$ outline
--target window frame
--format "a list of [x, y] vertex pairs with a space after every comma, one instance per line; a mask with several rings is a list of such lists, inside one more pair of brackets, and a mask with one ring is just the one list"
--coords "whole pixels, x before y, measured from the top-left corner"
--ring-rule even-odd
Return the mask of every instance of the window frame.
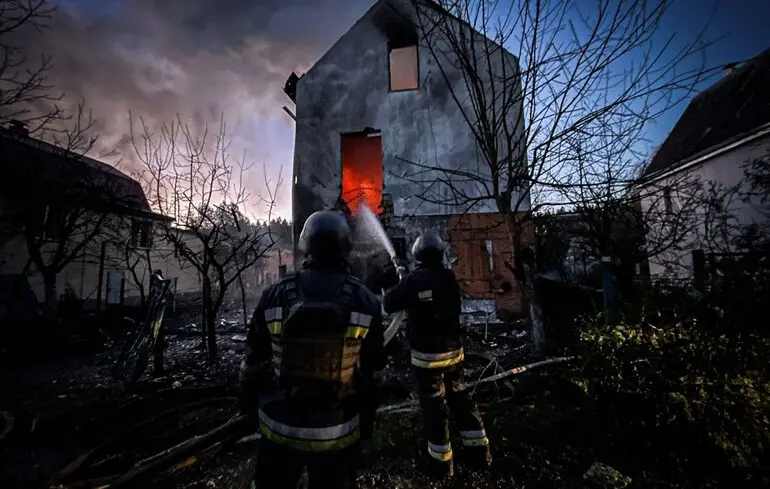
[[[420, 56], [419, 41], [413, 42], [387, 42], [387, 61], [388, 83], [388, 93], [394, 93], [420, 91], [420, 76], [421, 72], [420, 67]], [[415, 56], [417, 75], [416, 85], [414, 88], [392, 89], [392, 73], [391, 54], [393, 50], [398, 49], [409, 48], [414, 46], [415, 50]]]

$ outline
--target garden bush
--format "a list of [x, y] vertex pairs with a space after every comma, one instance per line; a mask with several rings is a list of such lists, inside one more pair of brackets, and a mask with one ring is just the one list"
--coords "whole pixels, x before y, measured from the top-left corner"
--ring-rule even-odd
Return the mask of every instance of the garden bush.
[[770, 484], [770, 374], [770, 338], [766, 329], [758, 320], [761, 300], [757, 293], [729, 286], [715, 288], [703, 297], [678, 293], [673, 301], [669, 293], [651, 294], [641, 303], [609, 316], [601, 315], [583, 319], [576, 344], [572, 348], [583, 360], [575, 380], [596, 404], [595, 411], [610, 444], [618, 444], [636, 453], [639, 464], [634, 470], [641, 470], [653, 462], [663, 469], [678, 472], [685, 478], [696, 476], [712, 480], [761, 486]]

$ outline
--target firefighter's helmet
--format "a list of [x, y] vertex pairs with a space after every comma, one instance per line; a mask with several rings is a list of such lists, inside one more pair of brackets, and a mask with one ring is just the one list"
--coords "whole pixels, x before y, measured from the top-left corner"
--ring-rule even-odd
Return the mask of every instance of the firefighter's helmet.
[[435, 233], [429, 231], [418, 237], [414, 243], [412, 249], [412, 254], [417, 261], [424, 263], [439, 263], [443, 261], [444, 243], [440, 237]]
[[351, 230], [344, 216], [338, 212], [328, 211], [317, 211], [309, 216], [305, 222], [299, 238], [299, 249], [312, 259], [323, 262], [344, 259], [350, 254], [352, 244]]

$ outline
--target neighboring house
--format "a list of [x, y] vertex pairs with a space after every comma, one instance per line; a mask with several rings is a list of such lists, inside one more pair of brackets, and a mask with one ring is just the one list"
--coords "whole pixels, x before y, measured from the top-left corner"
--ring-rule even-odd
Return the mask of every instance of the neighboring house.
[[293, 263], [294, 254], [291, 250], [280, 248], [276, 248], [266, 251], [264, 256], [258, 261], [256, 269], [257, 271], [256, 284], [263, 287], [275, 283], [284, 273], [288, 273], [294, 270]]
[[[694, 184], [699, 181], [703, 188], [734, 189], [741, 194], [745, 189], [744, 167], [770, 154], [770, 48], [742, 65], [731, 67], [731, 72], [693, 99], [650, 162], [636, 191], [642, 195], [642, 210], [648, 220], [648, 246], [651, 251], [650, 276], [693, 279], [700, 264], [723, 253], [740, 252], [735, 243], [744, 225], [764, 221], [757, 199], [745, 201], [740, 198], [730, 198], [727, 207], [731, 222], [729, 228], [714, 222], [715, 211], [695, 196]], [[688, 221], [691, 213], [693, 222], [684, 222], [683, 214]]]
[[241, 282], [236, 281], [228, 288], [226, 300], [240, 302], [241, 298], [240, 284], [242, 283], [246, 293], [247, 303], [251, 304], [252, 301], [257, 301], [260, 297], [263, 290], [270, 285], [276, 283], [282, 275], [293, 270], [293, 251], [289, 249], [283, 249], [276, 247], [265, 250], [263, 255], [251, 266], [242, 271], [241, 278]]
[[[41, 305], [48, 297], [48, 305], [65, 297], [88, 309], [103, 309], [108, 305], [131, 304], [139, 295], [131, 267], [147, 291], [149, 283], [150, 269], [145, 259], [149, 256], [151, 269], [161, 269], [167, 278], [173, 279], [179, 292], [184, 293], [201, 289], [197, 277], [186, 273], [172, 252], [156, 235], [154, 228], [167, 218], [152, 211], [139, 183], [112, 166], [32, 138], [21, 123], [12, 123], [11, 127], [0, 129], [0, 273], [9, 291], [13, 287], [25, 298], [30, 290]], [[11, 311], [12, 314], [30, 316], [30, 311]]]
[[[495, 202], [481, 201], [469, 210], [467, 206], [453, 205], [451, 187], [438, 182], [438, 175], [423, 174], [415, 183], [420, 170], [414, 163], [484, 175], [488, 170], [480, 154], [473, 134], [425, 41], [425, 36], [416, 25], [414, 8], [410, 0], [379, 0], [301, 78], [292, 73], [284, 90], [296, 105], [296, 127], [293, 174], [293, 235], [296, 244], [303, 224], [310, 214], [320, 209], [339, 208], [343, 202], [355, 215], [360, 197], [379, 213], [400, 255], [407, 256], [413, 240], [423, 229], [434, 229], [450, 240], [449, 255], [456, 255], [456, 270], [469, 298], [478, 299], [500, 298], [500, 307], [521, 310], [520, 293], [511, 277], [497, 280], [508, 275], [503, 261], [511, 258], [509, 238], [499, 223], [495, 223], [500, 232], [478, 228], [482, 220], [494, 220]], [[468, 100], [463, 74], [453, 65], [444, 61], [442, 65], [459, 100]], [[506, 51], [496, 62], [509, 73], [518, 72], [518, 59]], [[452, 184], [471, 197], [481, 195], [476, 182], [456, 182]], [[464, 30], [471, 28], [435, 5], [429, 15], [443, 16]], [[509, 110], [510, 125], [524, 131], [521, 110]], [[511, 282], [511, 290], [497, 293], [499, 282]], [[459, 219], [463, 214], [485, 216]], [[491, 263], [492, 270], [483, 267], [478, 263]], [[302, 258], [295, 254], [295, 266]], [[468, 226], [463, 233], [459, 225]], [[372, 259], [359, 260], [373, 264]]]

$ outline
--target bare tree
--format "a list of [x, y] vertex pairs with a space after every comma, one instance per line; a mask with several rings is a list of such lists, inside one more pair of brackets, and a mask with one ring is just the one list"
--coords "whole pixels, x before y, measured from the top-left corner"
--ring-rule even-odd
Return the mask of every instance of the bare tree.
[[2, 54], [0, 64], [0, 124], [12, 119], [20, 120], [29, 124], [33, 132], [52, 120], [62, 118], [62, 113], [55, 104], [62, 96], [52, 93], [53, 86], [48, 83], [48, 76], [52, 66], [51, 57], [43, 55], [36, 61], [30, 59], [30, 54], [24, 40], [31, 30], [40, 35], [46, 29], [55, 9], [48, 0], [4, 0], [0, 5], [0, 53]]
[[[515, 0], [509, 4], [479, 0], [458, 0], [446, 1], [412, 0], [415, 22], [423, 36], [421, 41], [473, 136], [479, 157], [477, 167], [453, 168], [410, 161], [423, 174], [432, 171], [438, 184], [449, 190], [449, 198], [438, 199], [468, 210], [490, 201], [504, 219], [514, 250], [514, 263], [508, 263], [523, 288], [531, 322], [534, 347], [540, 352], [545, 342], [545, 326], [535, 286], [537, 271], [531, 244], [523, 239], [532, 216], [541, 210], [564, 202], [560, 192], [568, 185], [588, 186], [573, 177], [576, 141], [591, 141], [600, 136], [613, 140], [609, 131], [621, 121], [626, 128], [637, 128], [637, 121], [649, 121], [691, 94], [708, 73], [697, 58], [705, 46], [700, 37], [675, 48], [672, 35], [662, 39], [661, 20], [670, 8], [671, 1], [602, 0], [586, 5], [560, 0]], [[692, 60], [696, 62], [693, 69], [680, 69]]]
[[153, 269], [153, 250], [149, 247], [136, 247], [129, 243], [123, 243], [120, 247], [122, 251], [121, 255], [125, 266], [128, 270], [130, 275], [129, 282], [135, 287], [139, 294], [140, 306], [144, 307], [146, 303], [150, 277]]
[[[200, 134], [195, 133], [178, 118], [173, 123], [162, 126], [155, 135], [142, 120], [140, 134], [134, 134], [132, 125], [132, 138], [137, 156], [144, 166], [144, 184], [153, 206], [161, 213], [174, 219], [165, 222], [161, 231], [164, 239], [171, 243], [180, 256], [198, 271], [202, 280], [202, 334], [210, 363], [217, 360], [216, 319], [229, 287], [273, 246], [274, 242], [262, 227], [242, 227], [251, 206], [257, 204], [247, 191], [244, 181], [245, 172], [248, 168], [243, 159], [235, 162], [231, 161], [225, 123], [223, 119], [216, 133], [212, 138], [205, 127]], [[273, 209], [275, 190], [281, 183], [280, 179], [274, 183], [266, 181], [271, 197], [260, 200]]]

